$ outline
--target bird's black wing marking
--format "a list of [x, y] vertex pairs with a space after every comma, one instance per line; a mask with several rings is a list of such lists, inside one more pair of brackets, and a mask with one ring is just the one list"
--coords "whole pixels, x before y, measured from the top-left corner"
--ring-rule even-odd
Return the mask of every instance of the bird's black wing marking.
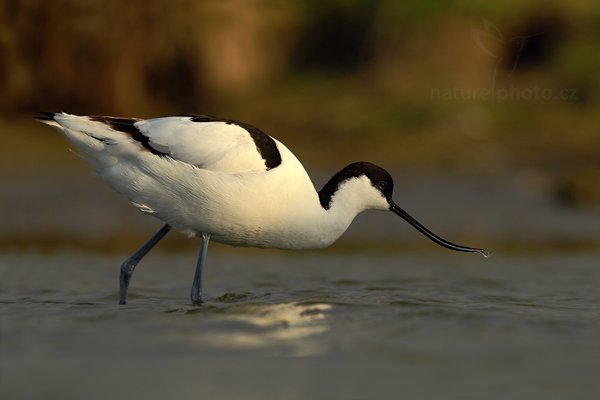
[[268, 135], [258, 128], [252, 125], [232, 119], [225, 119], [203, 115], [186, 114], [181, 116], [190, 117], [191, 121], [196, 122], [222, 122], [239, 126], [248, 132], [253, 140], [260, 155], [263, 159], [267, 170], [275, 168], [281, 164], [281, 155], [273, 138]]
[[34, 116], [34, 118], [40, 121], [54, 121], [54, 116], [58, 113], [52, 112], [44, 112], [38, 111], [37, 114], [39, 115]]
[[145, 149], [158, 156], [169, 156], [169, 154], [160, 151], [151, 146], [150, 139], [141, 132], [134, 124], [140, 120], [132, 118], [125, 118], [101, 116], [89, 116], [90, 120], [100, 122], [105, 124], [114, 130], [129, 134], [132, 139], [140, 143]]

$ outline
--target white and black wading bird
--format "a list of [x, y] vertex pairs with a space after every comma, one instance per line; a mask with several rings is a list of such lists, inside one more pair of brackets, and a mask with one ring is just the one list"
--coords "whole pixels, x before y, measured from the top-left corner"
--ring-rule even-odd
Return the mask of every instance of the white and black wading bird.
[[138, 250], [121, 265], [119, 304], [126, 304], [129, 283], [136, 265], [172, 228], [202, 240], [191, 292], [191, 303], [202, 304], [202, 271], [210, 239], [229, 245], [287, 249], [311, 249], [328, 247], [339, 238], [358, 214], [366, 210], [388, 210], [401, 217], [434, 242], [453, 250], [478, 253], [488, 256], [484, 250], [451, 243], [431, 232], [392, 201], [393, 179], [386, 170], [368, 162], [352, 163], [338, 172], [317, 192], [302, 164], [284, 145], [253, 126], [242, 122], [201, 115], [187, 115], [147, 119], [121, 118], [102, 116], [77, 116], [64, 113], [41, 112], [36, 119], [60, 130], [98, 174], [142, 212], [159, 218], [165, 225]]

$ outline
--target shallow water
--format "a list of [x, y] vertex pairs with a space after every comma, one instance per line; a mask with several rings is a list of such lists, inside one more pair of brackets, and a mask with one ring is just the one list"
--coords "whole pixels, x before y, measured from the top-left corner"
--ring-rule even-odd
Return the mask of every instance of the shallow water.
[[338, 253], [329, 251], [300, 253], [230, 249], [210, 252], [204, 279], [206, 302], [201, 308], [190, 305], [188, 298], [196, 255], [149, 254], [133, 276], [129, 305], [117, 306], [118, 267], [122, 257], [67, 253], [11, 253], [0, 255], [0, 399], [25, 399], [187, 398], [234, 399], [435, 399], [496, 398], [591, 399], [600, 394], [600, 254], [594, 252], [529, 256], [496, 255], [489, 259], [458, 253], [412, 254]]

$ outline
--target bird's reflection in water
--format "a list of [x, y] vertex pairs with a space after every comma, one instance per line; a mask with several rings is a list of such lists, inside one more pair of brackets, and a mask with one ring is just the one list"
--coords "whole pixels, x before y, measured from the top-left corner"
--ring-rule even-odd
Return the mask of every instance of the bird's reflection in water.
[[[233, 349], [262, 349], [267, 350], [267, 354], [283, 354], [300, 357], [320, 355], [327, 351], [326, 344], [321, 336], [329, 330], [327, 314], [332, 307], [331, 305], [322, 303], [308, 304], [286, 303], [280, 304], [247, 304], [225, 312], [225, 317], [235, 324], [231, 329], [221, 329], [217, 332], [209, 332], [202, 336], [203, 344], [211, 344], [217, 347]], [[243, 326], [238, 326], [235, 322], [240, 322]]]

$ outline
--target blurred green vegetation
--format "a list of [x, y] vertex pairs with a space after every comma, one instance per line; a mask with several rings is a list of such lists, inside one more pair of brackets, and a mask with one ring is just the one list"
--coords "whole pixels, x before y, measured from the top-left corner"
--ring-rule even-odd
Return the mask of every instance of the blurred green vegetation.
[[25, 160], [56, 165], [61, 163], [51, 150], [53, 145], [64, 151], [64, 142], [45, 137], [29, 118], [37, 110], [144, 117], [186, 113], [210, 114], [243, 120], [258, 126], [287, 144], [308, 166], [333, 168], [363, 158], [390, 168], [428, 169], [477, 174], [533, 172], [547, 185], [552, 196], [570, 206], [600, 205], [600, 136], [599, 131], [600, 3], [589, 1], [408, 1], [378, 0], [297, 1], [239, 0], [209, 1], [105, 1], [93, 0], [3, 1], [0, 5], [0, 130], [6, 143], [0, 162], [1, 172], [10, 173]]

